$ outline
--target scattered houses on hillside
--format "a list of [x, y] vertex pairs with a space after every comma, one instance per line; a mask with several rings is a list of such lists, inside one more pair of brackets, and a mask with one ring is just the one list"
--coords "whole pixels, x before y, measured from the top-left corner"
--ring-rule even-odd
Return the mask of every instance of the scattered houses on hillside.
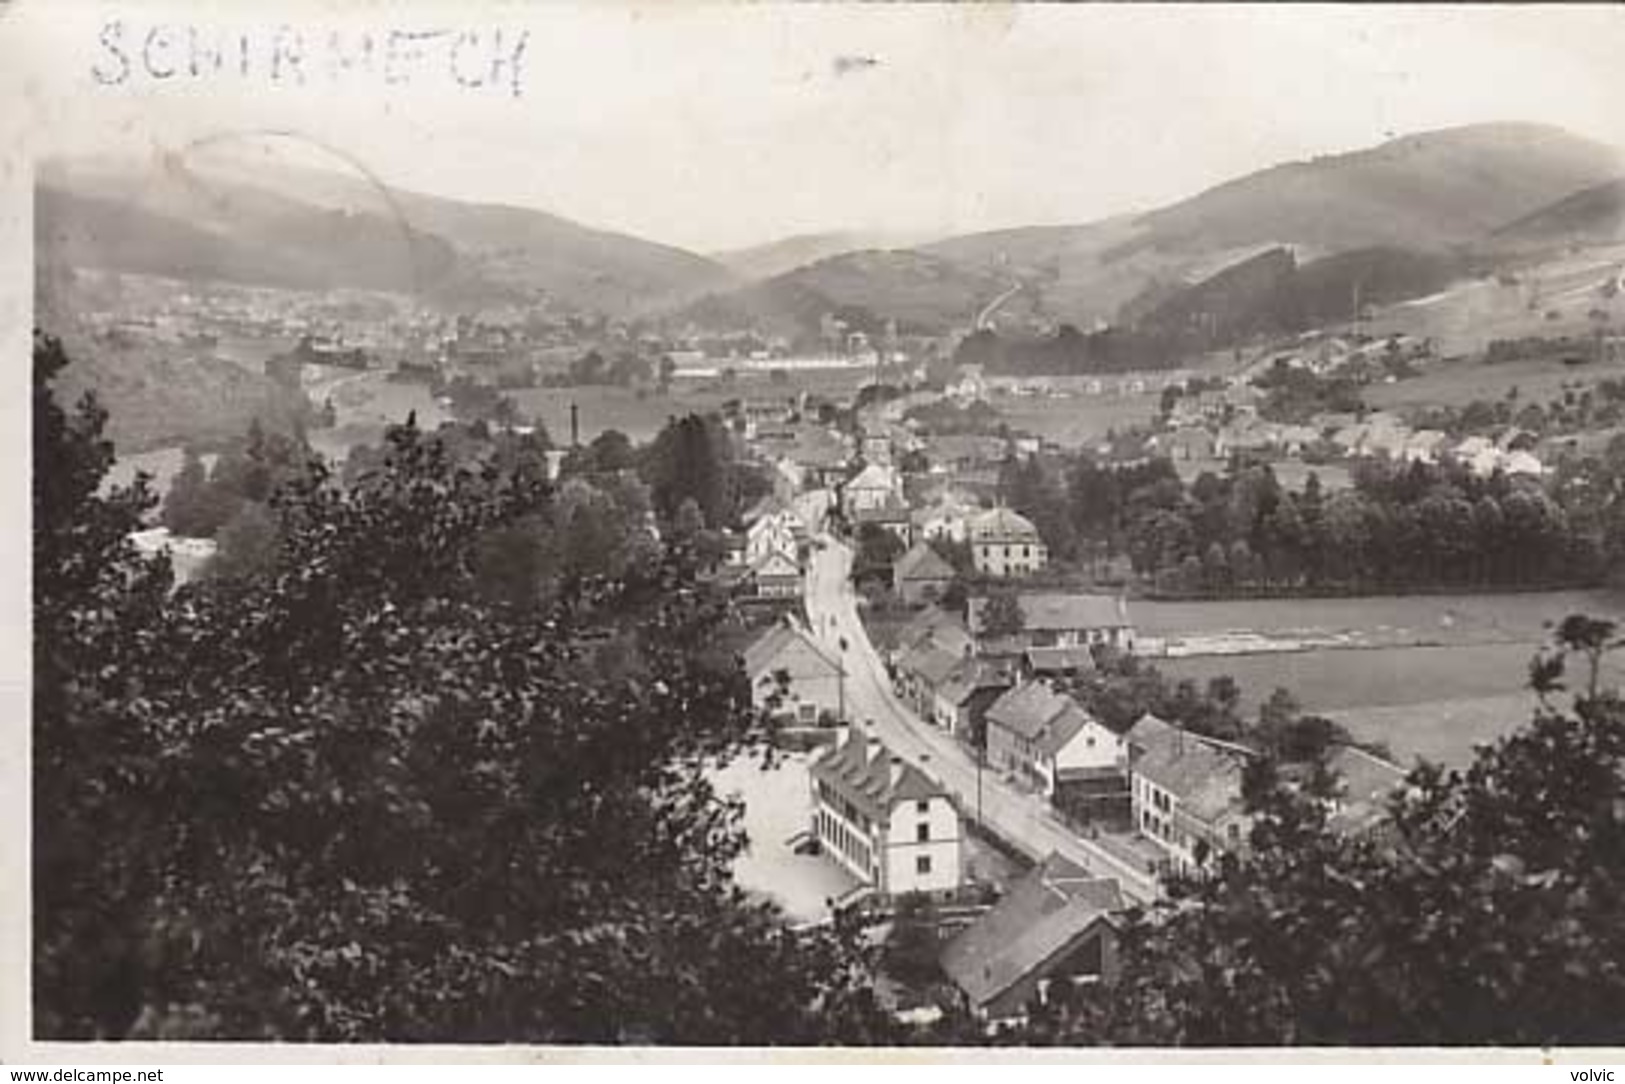
[[1116, 915], [1126, 907], [1117, 881], [1093, 875], [1061, 855], [1053, 853], [1008, 890], [1004, 898], [946, 945], [940, 960], [944, 972], [959, 990], [967, 1010], [990, 1025], [1020, 1023], [1034, 1003], [1046, 1002], [1057, 985], [1071, 986], [1112, 980], [1117, 974], [1118, 931]]
[[892, 754], [879, 739], [858, 729], [842, 727], [835, 744], [826, 748], [811, 765], [812, 834], [825, 852], [873, 890], [886, 897], [915, 892], [947, 894], [959, 888], [962, 876], [962, 829], [959, 812], [945, 789], [919, 768]]

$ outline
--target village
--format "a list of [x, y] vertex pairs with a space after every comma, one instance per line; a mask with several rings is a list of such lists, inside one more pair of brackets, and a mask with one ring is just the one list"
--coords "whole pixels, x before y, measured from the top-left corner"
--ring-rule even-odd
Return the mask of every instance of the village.
[[[785, 734], [810, 747], [804, 828], [785, 844], [839, 869], [848, 888], [827, 909], [869, 908], [916, 923], [925, 898], [941, 973], [961, 1004], [991, 1028], [1024, 1020], [1031, 1006], [1067, 986], [1111, 981], [1122, 914], [1159, 898], [1167, 876], [1200, 877], [1245, 848], [1249, 829], [1243, 779], [1258, 750], [1184, 728], [1150, 713], [1115, 727], [1087, 709], [1068, 690], [1107, 661], [1159, 646], [1137, 632], [1132, 600], [1122, 591], [1059, 581], [1035, 524], [999, 501], [996, 466], [1009, 454], [1035, 453], [1037, 441], [988, 435], [931, 437], [899, 419], [914, 397], [860, 410], [856, 434], [801, 420], [795, 402], [741, 401], [733, 417], [744, 448], [773, 471], [774, 493], [756, 503], [730, 538], [721, 575], [745, 607], [759, 607], [767, 626], [743, 652], [757, 706], [778, 718]], [[1322, 766], [1338, 781], [1324, 798], [1331, 825], [1350, 836], [1382, 839], [1387, 795], [1406, 775], [1402, 766], [1354, 744], [1329, 748]], [[971, 870], [970, 849], [989, 845], [1012, 857], [1003, 883], [989, 884]], [[982, 373], [962, 372], [942, 397], [968, 404], [988, 394]], [[900, 997], [900, 1012], [931, 1015], [941, 1008], [917, 995]], [[891, 555], [881, 569], [864, 555]]]

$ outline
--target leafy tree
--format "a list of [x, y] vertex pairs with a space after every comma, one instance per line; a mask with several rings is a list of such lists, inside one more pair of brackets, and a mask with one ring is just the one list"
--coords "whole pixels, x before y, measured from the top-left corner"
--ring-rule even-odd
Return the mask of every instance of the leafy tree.
[[173, 480], [163, 502], [162, 521], [172, 534], [184, 537], [211, 538], [224, 522], [220, 517], [221, 504], [216, 495], [210, 492], [206, 468], [195, 448], [189, 446], [184, 449], [182, 467]]
[[[56, 406], [46, 382], [63, 361], [54, 342], [35, 342], [35, 1020], [41, 1038], [175, 1036], [295, 1040], [766, 1043], [867, 1042], [896, 1037], [873, 998], [869, 954], [851, 917], [826, 930], [797, 932], [733, 885], [729, 868], [744, 844], [737, 805], [716, 796], [704, 766], [761, 740], [738, 667], [706, 654], [722, 605], [667, 566], [580, 578], [547, 607], [499, 606], [480, 589], [481, 547], [496, 532], [548, 520], [553, 491], [536, 472], [457, 462], [445, 443], [402, 426], [379, 464], [343, 491], [316, 477], [273, 495], [282, 538], [263, 573], [173, 587], [166, 561], [139, 559], [126, 538], [152, 500], [143, 489], [97, 494], [112, 456], [93, 405], [70, 417]], [[599, 665], [611, 648], [629, 665]]]
[[1025, 627], [1025, 618], [1016, 593], [1011, 591], [1002, 591], [989, 595], [980, 612], [981, 635], [996, 639], [1020, 636]]
[[909, 987], [919, 989], [941, 980], [943, 976], [939, 960], [941, 949], [939, 934], [940, 917], [936, 906], [929, 894], [909, 893], [897, 900], [892, 926], [885, 942], [883, 967], [891, 977]]
[[280, 530], [276, 518], [266, 505], [251, 500], [240, 503], [236, 513], [218, 532], [216, 553], [206, 568], [206, 575], [223, 578], [248, 578], [263, 575], [274, 566], [277, 548], [280, 544]]
[[[1122, 981], [1084, 1003], [1039, 1039], [1142, 1045], [1586, 1045], [1618, 1043], [1622, 1025], [1616, 1008], [1625, 998], [1625, 925], [1618, 920], [1625, 902], [1625, 703], [1612, 690], [1594, 693], [1589, 675], [1567, 711], [1543, 706], [1528, 727], [1481, 750], [1465, 772], [1419, 766], [1392, 800], [1388, 832], [1354, 837], [1330, 830], [1322, 803], [1283, 787], [1264, 761], [1246, 789], [1256, 802], [1250, 844], [1244, 854], [1223, 858], [1211, 879], [1182, 885], [1169, 901], [1131, 924], [1124, 936]], [[1589, 624], [1558, 631], [1556, 660], [1579, 656], [1594, 673], [1614, 633]]]

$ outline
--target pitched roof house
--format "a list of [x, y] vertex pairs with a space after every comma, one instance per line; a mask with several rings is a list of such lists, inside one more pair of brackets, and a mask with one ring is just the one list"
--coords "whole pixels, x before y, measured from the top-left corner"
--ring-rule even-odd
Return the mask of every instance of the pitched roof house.
[[946, 946], [940, 959], [943, 970], [959, 989], [969, 1010], [990, 1023], [1021, 1021], [1034, 1001], [1046, 1000], [1052, 984], [1108, 981], [1116, 975], [1117, 932], [1115, 914], [1125, 907], [1117, 881], [1096, 877], [1061, 855], [1053, 853], [1012, 887], [1005, 897]]
[[1010, 651], [1017, 654], [1031, 647], [1074, 647], [1105, 643], [1132, 652], [1136, 643], [1135, 630], [1125, 599], [1114, 595], [1056, 592], [1021, 592], [1016, 599], [1022, 615], [1022, 627], [1013, 645], [996, 644], [985, 635], [983, 617], [988, 601], [986, 597], [972, 598], [968, 604], [969, 623], [985, 652]]
[[[787, 620], [774, 625], [743, 651], [743, 665], [751, 685], [753, 706], [759, 709], [773, 709], [778, 715], [811, 725], [824, 711], [839, 717], [843, 708], [842, 667], [840, 662], [802, 627]], [[781, 691], [778, 678], [783, 675], [786, 685]]]
[[1053, 799], [1066, 783], [1086, 783], [1102, 778], [1119, 778], [1127, 761], [1122, 737], [1109, 729], [1070, 697], [1055, 691], [1046, 682], [1032, 681], [1012, 688], [993, 702], [986, 712], [988, 761], [994, 768], [1020, 776], [1037, 786], [1045, 796]]
[[940, 595], [952, 581], [956, 572], [927, 542], [919, 541], [893, 564], [893, 591], [906, 602], [916, 603], [930, 600]]
[[1045, 568], [1048, 560], [1047, 548], [1033, 523], [1025, 517], [1008, 508], [998, 507], [970, 517], [966, 526], [974, 564], [978, 572], [993, 576], [1021, 576]]
[[812, 803], [812, 831], [824, 852], [880, 893], [945, 892], [958, 888], [961, 877], [961, 826], [957, 808], [944, 788], [919, 768], [890, 753], [875, 736], [850, 728], [843, 728], [834, 745], [826, 748], [809, 769]]
[[1168, 869], [1188, 875], [1202, 871], [1211, 855], [1243, 848], [1250, 824], [1242, 799], [1242, 773], [1251, 751], [1195, 734], [1148, 714], [1135, 723], [1126, 736], [1134, 826], [1164, 852]]

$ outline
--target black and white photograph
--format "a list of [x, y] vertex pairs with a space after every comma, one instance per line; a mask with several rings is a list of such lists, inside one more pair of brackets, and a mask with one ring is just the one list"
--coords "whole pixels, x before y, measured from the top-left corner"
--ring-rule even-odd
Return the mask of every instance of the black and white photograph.
[[1016, 4], [20, 3], [0, 7], [5, 277], [0, 340], [14, 364], [5, 699], [4, 1060], [164, 1059], [166, 1049], [484, 1051], [858, 1048], [856, 1059], [1174, 1051], [1509, 1051], [1523, 1063], [1625, 1044], [1625, 18], [1620, 6]]

